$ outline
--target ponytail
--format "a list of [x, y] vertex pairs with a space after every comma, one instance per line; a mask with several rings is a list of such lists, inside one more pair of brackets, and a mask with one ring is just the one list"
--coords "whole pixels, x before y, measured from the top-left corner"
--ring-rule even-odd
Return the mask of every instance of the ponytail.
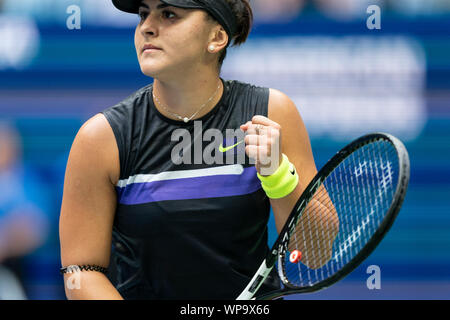
[[[236, 34], [230, 40], [231, 46], [235, 46], [240, 45], [246, 41], [250, 33], [253, 23], [253, 12], [249, 0], [226, 0], [232, 9], [232, 10], [235, 15], [237, 23], [237, 29]], [[226, 57], [227, 53], [226, 47], [221, 53], [219, 57], [219, 70], [222, 65]]]

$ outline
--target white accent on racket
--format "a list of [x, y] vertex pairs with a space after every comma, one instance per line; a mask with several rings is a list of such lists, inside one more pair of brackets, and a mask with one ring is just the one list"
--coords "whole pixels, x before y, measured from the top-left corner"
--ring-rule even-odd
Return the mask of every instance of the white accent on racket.
[[266, 260], [264, 260], [252, 279], [247, 286], [243, 291], [237, 298], [237, 300], [251, 300], [271, 271], [273, 267], [268, 268], [266, 264]]

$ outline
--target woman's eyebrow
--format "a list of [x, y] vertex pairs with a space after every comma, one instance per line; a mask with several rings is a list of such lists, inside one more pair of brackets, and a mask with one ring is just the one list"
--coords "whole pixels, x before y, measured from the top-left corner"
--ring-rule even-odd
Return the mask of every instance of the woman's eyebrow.
[[157, 8], [157, 9], [161, 9], [169, 7], [170, 5], [163, 3], [162, 3], [158, 5]]

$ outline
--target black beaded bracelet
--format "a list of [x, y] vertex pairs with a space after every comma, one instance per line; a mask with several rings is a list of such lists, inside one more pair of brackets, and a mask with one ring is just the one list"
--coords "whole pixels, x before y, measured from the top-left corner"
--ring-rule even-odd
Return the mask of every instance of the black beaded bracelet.
[[100, 272], [106, 274], [108, 270], [109, 269], [100, 266], [94, 265], [69, 265], [71, 266], [64, 267], [60, 269], [60, 273], [63, 274], [67, 273], [71, 273], [75, 271], [84, 271], [82, 270], [89, 271], [95, 271]]

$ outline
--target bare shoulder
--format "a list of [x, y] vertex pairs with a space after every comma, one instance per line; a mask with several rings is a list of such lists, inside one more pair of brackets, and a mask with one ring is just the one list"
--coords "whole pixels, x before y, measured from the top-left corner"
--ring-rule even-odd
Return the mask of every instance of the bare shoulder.
[[271, 88], [270, 90], [268, 110], [268, 118], [278, 123], [283, 127], [292, 127], [290, 126], [298, 127], [299, 125], [303, 126], [303, 121], [297, 108], [295, 104], [290, 97], [281, 91]]
[[115, 184], [118, 181], [120, 173], [120, 165], [118, 148], [114, 134], [110, 125], [105, 116], [99, 113], [89, 119], [82, 125], [77, 134], [73, 143], [70, 156], [74, 162], [90, 162], [93, 166], [98, 164], [97, 170], [102, 171], [110, 177], [111, 182]]
[[77, 139], [85, 139], [85, 142], [89, 142], [90, 139], [93, 143], [98, 142], [105, 142], [114, 136], [111, 128], [109, 124], [104, 115], [99, 113], [95, 115], [86, 121], [81, 127], [77, 135]]
[[291, 99], [283, 92], [277, 89], [271, 88], [268, 90], [270, 91], [269, 102], [275, 105], [279, 105], [280, 103], [282, 104], [288, 102], [293, 103]]

